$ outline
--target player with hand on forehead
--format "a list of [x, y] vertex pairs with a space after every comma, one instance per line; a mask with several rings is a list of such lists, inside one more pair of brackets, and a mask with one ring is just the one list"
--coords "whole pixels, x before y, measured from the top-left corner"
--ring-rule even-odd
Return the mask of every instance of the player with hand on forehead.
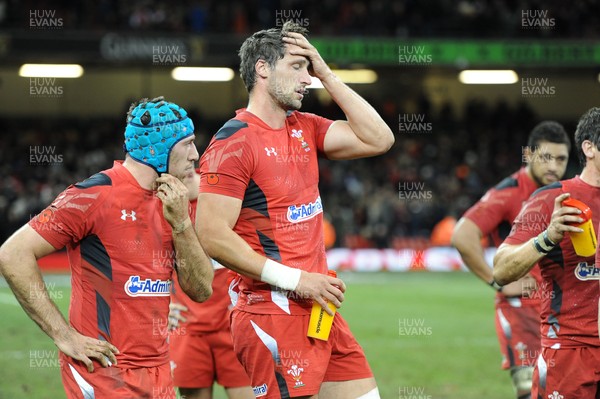
[[[323, 238], [323, 205], [318, 188], [318, 155], [333, 159], [350, 159], [384, 154], [394, 142], [394, 136], [375, 109], [336, 76], [306, 37], [306, 29], [289, 21], [280, 28], [256, 32], [243, 43], [239, 52], [241, 76], [249, 93], [248, 107], [241, 110], [215, 134], [200, 162], [201, 179], [197, 213], [197, 223], [203, 245], [211, 257], [241, 275], [231, 284], [239, 296], [231, 317], [234, 348], [249, 376], [256, 396], [268, 398], [308, 398], [312, 397], [379, 398], [377, 386], [363, 351], [340, 314], [336, 314], [329, 341], [307, 338], [308, 323], [313, 300], [325, 308], [328, 301], [339, 307], [344, 299], [345, 285], [342, 280], [327, 275], [327, 264]], [[325, 89], [346, 115], [347, 120], [333, 121], [313, 114], [299, 112], [311, 75], [320, 79]]]

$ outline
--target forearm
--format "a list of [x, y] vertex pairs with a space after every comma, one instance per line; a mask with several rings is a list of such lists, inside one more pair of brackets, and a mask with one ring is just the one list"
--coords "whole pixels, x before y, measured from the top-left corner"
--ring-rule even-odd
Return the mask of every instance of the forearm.
[[18, 251], [7, 256], [3, 256], [0, 262], [0, 271], [6, 280], [18, 301], [28, 316], [55, 342], [59, 341], [67, 335], [70, 329], [69, 325], [55, 303], [50, 299], [41, 274], [35, 258], [32, 254], [28, 255], [22, 253], [17, 255]]
[[494, 258], [493, 277], [500, 285], [505, 285], [511, 282], [516, 281], [524, 276], [534, 267], [537, 262], [546, 255], [537, 251], [533, 245], [534, 237], [526, 242], [520, 245], [512, 245], [502, 244], [499, 248]]
[[345, 84], [332, 72], [327, 77], [322, 80], [323, 85], [336, 103], [343, 111], [350, 126], [358, 138], [364, 143], [370, 146], [381, 147], [382, 143], [389, 144], [377, 151], [382, 153], [387, 151], [394, 142], [394, 135], [378, 113], [369, 103], [353, 90]]
[[463, 261], [467, 268], [483, 281], [489, 284], [493, 279], [493, 273], [492, 269], [488, 264], [485, 259], [483, 248], [481, 246], [478, 239], [474, 240], [471, 240], [467, 242], [457, 242], [453, 244], [459, 252]]
[[209, 256], [228, 268], [238, 273], [249, 277], [256, 280], [260, 280], [263, 267], [267, 258], [253, 250], [244, 240], [229, 227], [224, 224], [221, 226], [214, 227], [207, 230], [201, 231], [200, 235], [203, 246], [206, 249]]
[[202, 302], [208, 299], [212, 293], [212, 282], [214, 275], [212, 263], [200, 243], [193, 227], [190, 221], [190, 225], [181, 232], [173, 231], [173, 239], [177, 263], [177, 272], [178, 280], [183, 291], [192, 299], [198, 302]]
[[483, 233], [477, 224], [467, 217], [463, 217], [457, 223], [452, 234], [451, 243], [459, 252], [463, 261], [468, 269], [481, 279], [488, 284], [492, 282], [493, 278], [492, 268], [488, 264], [485, 258], [483, 248], [481, 244], [481, 240]]

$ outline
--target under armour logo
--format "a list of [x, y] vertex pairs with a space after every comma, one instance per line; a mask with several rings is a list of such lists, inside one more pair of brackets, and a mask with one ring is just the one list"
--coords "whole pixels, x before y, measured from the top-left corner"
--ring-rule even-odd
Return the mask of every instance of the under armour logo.
[[269, 148], [265, 147], [264, 148], [266, 152], [267, 156], [271, 156], [271, 154], [277, 156], [277, 153], [275, 148], [273, 147]]
[[127, 217], [131, 217], [132, 222], [133, 221], [136, 221], [136, 213], [135, 211], [131, 211], [131, 213], [126, 213], [128, 212], [124, 209], [121, 210], [122, 213], [121, 220], [127, 220]]

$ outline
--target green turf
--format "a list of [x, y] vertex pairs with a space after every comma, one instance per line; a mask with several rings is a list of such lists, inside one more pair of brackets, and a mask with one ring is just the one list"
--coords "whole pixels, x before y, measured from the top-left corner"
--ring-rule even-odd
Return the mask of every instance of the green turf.
[[[348, 286], [345, 302], [341, 311], [367, 354], [378, 382], [382, 398], [405, 399], [502, 399], [514, 397], [508, 374], [499, 369], [500, 358], [493, 322], [493, 291], [468, 273], [340, 273]], [[0, 287], [0, 368], [4, 371], [0, 381], [0, 398], [56, 399], [64, 398], [56, 356], [53, 344], [10, 298], [10, 289]], [[55, 285], [51, 290], [62, 311], [66, 313], [70, 292], [68, 288]], [[216, 388], [215, 399], [226, 398], [221, 388]]]

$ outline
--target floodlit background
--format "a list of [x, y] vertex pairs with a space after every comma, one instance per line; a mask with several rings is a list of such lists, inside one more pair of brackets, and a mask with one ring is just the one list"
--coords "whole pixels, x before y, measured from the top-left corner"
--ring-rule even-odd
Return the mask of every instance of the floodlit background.
[[[137, 99], [162, 95], [188, 109], [196, 126], [197, 144], [202, 152], [217, 129], [247, 102], [247, 94], [238, 73], [237, 49], [248, 35], [260, 29], [280, 26], [290, 19], [310, 29], [310, 39], [333, 69], [378, 110], [397, 137], [394, 147], [384, 156], [348, 162], [321, 161], [321, 192], [327, 218], [332, 227], [329, 267], [341, 269], [350, 287], [343, 311], [370, 358], [384, 398], [513, 398], [509, 375], [499, 370], [500, 357], [493, 327], [493, 291], [465, 272], [457, 253], [447, 245], [454, 221], [491, 186], [520, 167], [528, 133], [539, 120], [554, 119], [564, 124], [572, 138], [578, 117], [591, 107], [600, 105], [600, 7], [597, 2], [449, 0], [378, 1], [275, 1], [166, 1], [140, 0], [28, 1], [0, 0], [0, 243], [49, 204], [67, 186], [111, 165], [113, 159], [123, 159], [122, 144], [126, 109]], [[0, 312], [5, 320], [0, 327], [0, 398], [63, 398], [55, 347], [20, 310], [4, 281], [0, 279]], [[70, 291], [63, 253], [42, 261], [51, 295], [66, 312]], [[334, 120], [345, 117], [316, 80], [302, 108]], [[566, 177], [572, 177], [579, 169], [573, 152]]]

